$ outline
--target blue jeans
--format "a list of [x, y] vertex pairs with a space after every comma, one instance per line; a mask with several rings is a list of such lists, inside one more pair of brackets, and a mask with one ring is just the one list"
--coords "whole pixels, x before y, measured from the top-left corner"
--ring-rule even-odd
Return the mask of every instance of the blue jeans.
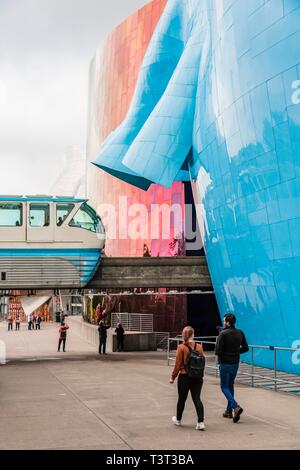
[[239, 368], [239, 364], [220, 364], [219, 366], [221, 386], [221, 389], [226, 398], [228, 402], [226, 411], [231, 414], [233, 410], [238, 407], [238, 403], [234, 400], [234, 384], [237, 373]]

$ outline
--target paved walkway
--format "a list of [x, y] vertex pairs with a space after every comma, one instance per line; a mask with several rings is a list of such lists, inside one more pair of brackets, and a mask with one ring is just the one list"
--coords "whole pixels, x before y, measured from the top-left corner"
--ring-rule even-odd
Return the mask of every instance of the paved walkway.
[[224, 406], [224, 400], [219, 389], [218, 381], [210, 375], [206, 378], [203, 395], [206, 411], [207, 432], [195, 432], [195, 414], [190, 398], [187, 405], [182, 428], [176, 428], [170, 424], [170, 418], [174, 413], [176, 402], [176, 386], [168, 383], [170, 373], [164, 353], [121, 353], [100, 357], [94, 353], [94, 347], [82, 340], [70, 331], [68, 342], [68, 353], [56, 353], [57, 325], [49, 325], [40, 332], [27, 331], [23, 325], [23, 331], [8, 333], [4, 324], [0, 324], [0, 339], [7, 344], [8, 364], [0, 366], [0, 449], [179, 449], [300, 449], [300, 398], [265, 390], [252, 389], [239, 384], [237, 395], [246, 412], [241, 422], [236, 425], [221, 416]]
[[82, 354], [89, 356], [90, 355], [94, 356], [95, 350], [94, 346], [84, 341], [70, 329], [68, 333], [65, 353], [61, 352], [57, 352], [59, 334], [58, 332], [60, 325], [59, 323], [41, 323], [41, 330], [28, 330], [25, 323], [21, 324], [20, 331], [12, 331], [8, 332], [6, 323], [0, 322], [0, 340], [4, 341], [6, 346], [6, 353], [7, 361], [11, 362], [18, 359], [31, 361], [44, 360], [48, 359], [55, 360], [59, 359], [63, 355], [67, 358], [82, 357]]

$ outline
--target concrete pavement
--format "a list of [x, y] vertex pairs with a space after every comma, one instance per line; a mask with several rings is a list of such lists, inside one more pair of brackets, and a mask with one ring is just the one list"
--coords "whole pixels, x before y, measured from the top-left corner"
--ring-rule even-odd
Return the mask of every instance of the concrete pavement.
[[40, 332], [27, 331], [24, 324], [22, 332], [7, 332], [1, 323], [0, 328], [0, 339], [6, 343], [8, 364], [0, 366], [0, 449], [150, 449], [164, 450], [175, 449], [300, 449], [300, 398], [268, 391], [237, 386], [237, 397], [245, 409], [245, 414], [238, 425], [221, 417], [225, 404], [217, 379], [208, 375], [205, 381], [203, 396], [206, 412], [207, 431], [203, 433], [195, 431], [196, 418], [192, 402], [188, 400], [182, 427], [178, 428], [169, 423], [175, 412], [177, 395], [176, 386], [168, 384], [170, 369], [166, 364], [166, 355], [162, 353], [122, 353], [99, 357], [95, 352], [95, 348], [70, 331], [68, 339], [68, 350], [65, 354], [56, 352], [57, 325], [48, 325]]
[[[57, 353], [60, 323], [41, 323], [41, 330], [27, 330], [27, 323], [22, 323], [19, 331], [12, 331], [8, 332], [6, 323], [0, 322], [0, 340], [4, 341], [6, 348], [6, 356], [8, 361], [19, 359], [31, 361], [48, 358], [54, 360], [60, 358], [63, 353]], [[68, 333], [65, 354], [66, 358], [70, 357], [86, 355], [94, 355], [95, 347], [91, 344], [82, 340], [70, 329]]]

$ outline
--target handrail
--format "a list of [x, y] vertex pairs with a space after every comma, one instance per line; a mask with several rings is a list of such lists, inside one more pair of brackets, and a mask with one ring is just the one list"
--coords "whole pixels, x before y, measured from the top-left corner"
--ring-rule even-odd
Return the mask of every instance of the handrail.
[[[251, 386], [255, 388], [255, 378], [262, 379], [266, 379], [274, 383], [274, 390], [278, 392], [278, 384], [281, 383], [298, 386], [300, 391], [300, 374], [299, 377], [299, 382], [278, 378], [277, 355], [277, 351], [300, 352], [300, 348], [288, 348], [277, 346], [255, 345], [249, 345], [249, 349], [251, 354], [251, 360], [250, 365], [251, 369], [251, 373], [239, 370], [239, 376], [247, 376], [251, 377]], [[273, 352], [273, 368], [269, 368], [267, 369], [274, 372], [274, 376], [272, 377], [265, 376], [254, 372], [254, 367], [263, 367], [261, 366], [255, 365], [254, 356], [254, 350], [256, 349], [267, 350]], [[168, 343], [168, 366], [170, 365], [170, 361], [173, 361], [175, 358], [170, 356], [171, 350], [170, 346], [172, 342], [181, 343], [183, 340], [182, 335], [181, 337], [169, 338]], [[195, 343], [199, 344], [216, 345], [216, 341], [206, 341], [205, 338], [213, 338], [217, 339], [217, 336], [213, 337], [195, 337], [194, 339]], [[207, 365], [207, 369], [211, 369], [216, 371], [216, 376], [218, 376], [219, 367], [218, 366], [218, 359], [219, 358], [215, 357], [215, 366]]]
[[159, 349], [160, 347], [160, 345], [167, 343], [167, 349], [168, 347], [169, 333], [163, 332], [154, 332], [156, 337], [159, 335], [166, 335], [162, 337], [159, 342], [156, 343], [156, 348]]
[[[300, 348], [287, 348], [276, 346], [256, 345], [249, 345], [249, 348], [260, 349], [268, 350], [272, 351], [277, 350], [287, 351], [300, 352]], [[212, 342], [204, 341], [204, 339], [209, 338], [217, 338], [217, 336], [207, 336], [209, 337], [203, 336], [205, 337], [194, 337], [195, 343], [212, 344], [216, 345], [216, 342]], [[178, 341], [182, 342], [184, 337], [180, 336], [182, 337], [170, 338], [169, 337], [169, 341], [174, 341], [178, 342]]]

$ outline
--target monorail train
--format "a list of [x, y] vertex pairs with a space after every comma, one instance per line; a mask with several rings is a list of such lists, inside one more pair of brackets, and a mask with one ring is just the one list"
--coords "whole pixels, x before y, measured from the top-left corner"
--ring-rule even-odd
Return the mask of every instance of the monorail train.
[[78, 288], [86, 286], [98, 267], [105, 244], [105, 232], [102, 222], [94, 210], [87, 204], [87, 200], [62, 197], [31, 196], [0, 196], [0, 289], [55, 288]]

